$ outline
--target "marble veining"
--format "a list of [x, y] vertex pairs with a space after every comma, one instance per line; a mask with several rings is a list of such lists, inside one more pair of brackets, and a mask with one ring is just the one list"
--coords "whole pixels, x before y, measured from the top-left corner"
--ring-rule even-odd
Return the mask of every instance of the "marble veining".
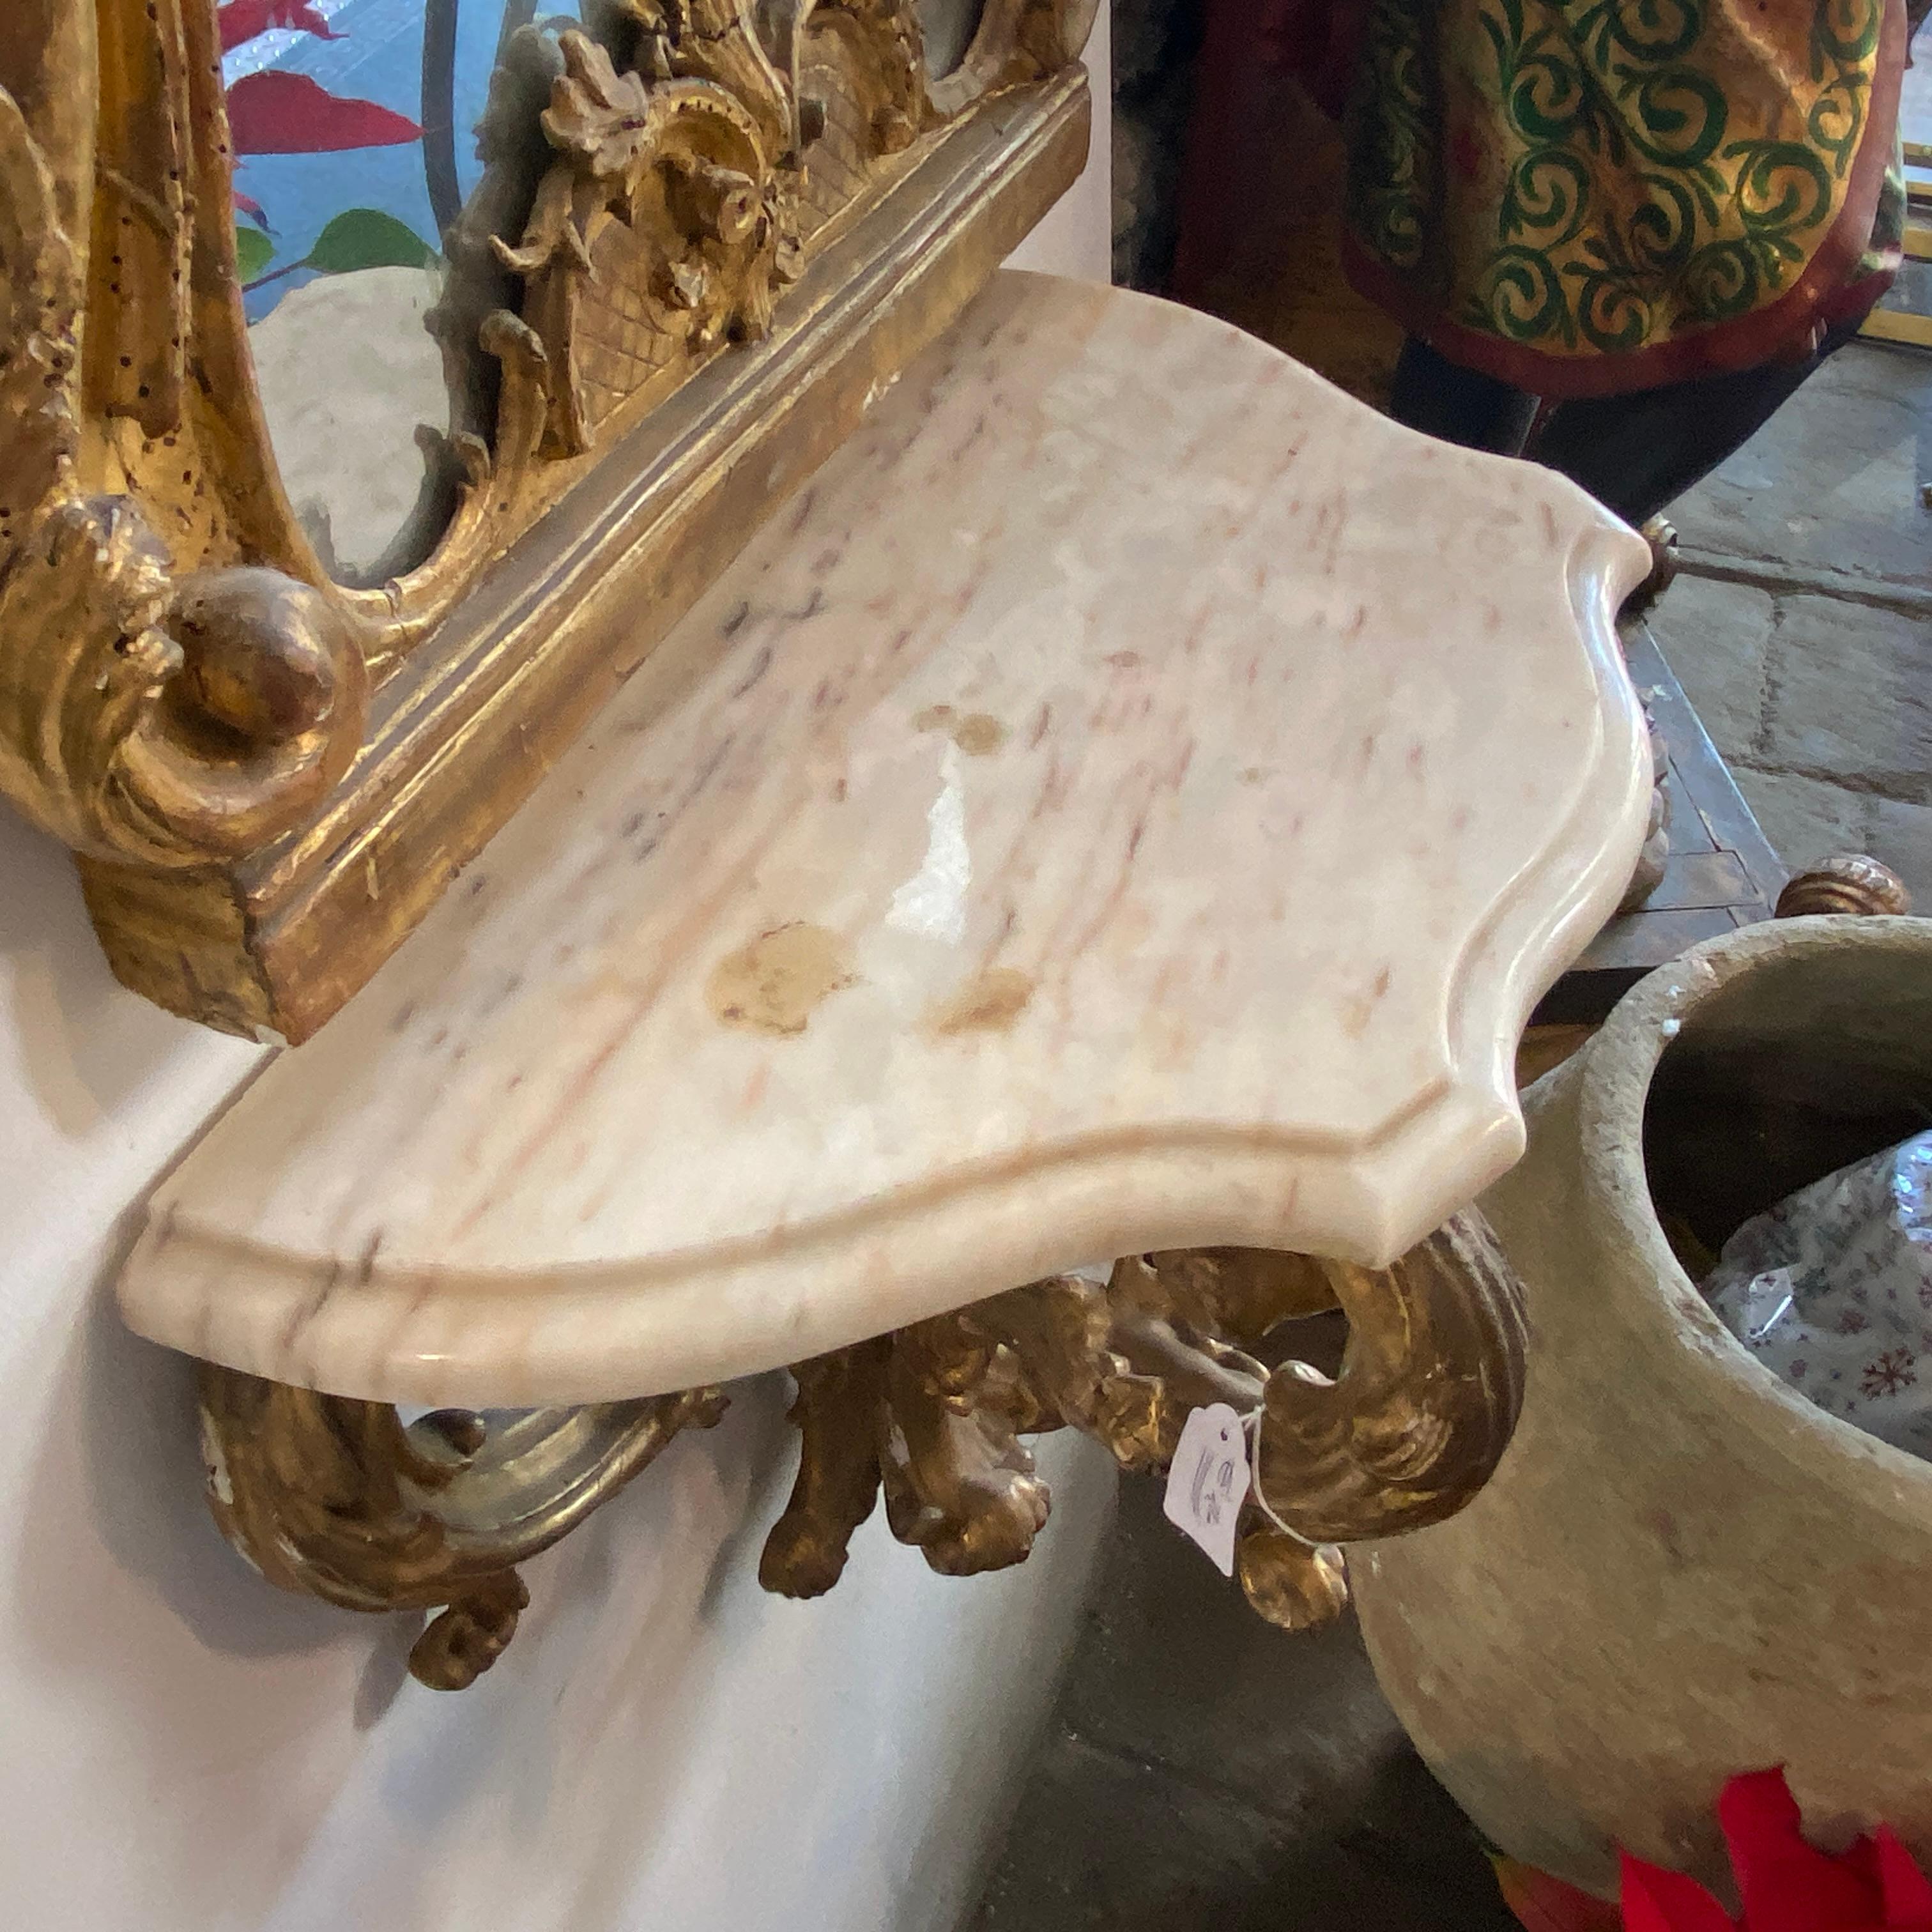
[[1502, 1172], [1522, 1145], [1508, 1064], [1528, 1007], [1612, 910], [1636, 854], [1648, 798], [1648, 752], [1611, 619], [1648, 564], [1642, 542], [1559, 478], [1432, 442], [1385, 422], [1280, 355], [1212, 320], [1130, 293], [1009, 273], [874, 406], [861, 431], [759, 533], [384, 970], [310, 1043], [280, 1055], [158, 1190], [119, 1286], [127, 1319], [144, 1335], [264, 1376], [386, 1400], [502, 1405], [645, 1394], [794, 1360], [1078, 1262], [1157, 1246], [1224, 1240], [1390, 1259]]

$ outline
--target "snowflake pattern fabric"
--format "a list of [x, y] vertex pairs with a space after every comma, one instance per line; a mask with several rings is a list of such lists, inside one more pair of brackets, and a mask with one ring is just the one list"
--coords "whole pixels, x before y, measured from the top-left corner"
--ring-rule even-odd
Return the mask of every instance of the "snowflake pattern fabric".
[[1721, 1320], [1764, 1365], [1824, 1410], [1898, 1448], [1932, 1460], [1932, 1132], [1832, 1174], [1744, 1224], [1728, 1240], [1703, 1292]]

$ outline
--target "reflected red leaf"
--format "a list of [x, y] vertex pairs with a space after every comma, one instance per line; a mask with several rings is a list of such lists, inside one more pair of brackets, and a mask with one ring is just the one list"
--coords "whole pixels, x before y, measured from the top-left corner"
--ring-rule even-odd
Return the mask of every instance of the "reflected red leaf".
[[221, 48], [224, 53], [274, 28], [305, 31], [321, 39], [331, 40], [346, 38], [336, 32], [308, 0], [230, 0], [217, 10]]
[[418, 123], [369, 100], [332, 95], [306, 74], [268, 69], [239, 79], [226, 91], [232, 142], [236, 152], [242, 154], [328, 152], [405, 143], [420, 138]]

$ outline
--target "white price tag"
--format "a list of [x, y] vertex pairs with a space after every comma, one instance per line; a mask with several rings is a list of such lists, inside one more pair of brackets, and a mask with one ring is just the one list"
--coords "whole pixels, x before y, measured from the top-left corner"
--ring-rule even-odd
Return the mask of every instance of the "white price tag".
[[1192, 1411], [1185, 1424], [1169, 1472], [1163, 1505], [1166, 1516], [1207, 1552], [1226, 1576], [1233, 1576], [1237, 1520], [1251, 1479], [1247, 1448], [1241, 1418], [1231, 1406], [1215, 1404]]

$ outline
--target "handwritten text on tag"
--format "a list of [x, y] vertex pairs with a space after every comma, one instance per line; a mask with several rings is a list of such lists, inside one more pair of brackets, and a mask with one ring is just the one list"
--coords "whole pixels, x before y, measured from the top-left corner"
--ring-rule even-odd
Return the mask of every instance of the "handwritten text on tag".
[[1168, 1478], [1164, 1505], [1165, 1515], [1208, 1553], [1225, 1576], [1232, 1576], [1237, 1521], [1250, 1482], [1248, 1453], [1241, 1418], [1232, 1406], [1214, 1404], [1192, 1411], [1184, 1425]]

